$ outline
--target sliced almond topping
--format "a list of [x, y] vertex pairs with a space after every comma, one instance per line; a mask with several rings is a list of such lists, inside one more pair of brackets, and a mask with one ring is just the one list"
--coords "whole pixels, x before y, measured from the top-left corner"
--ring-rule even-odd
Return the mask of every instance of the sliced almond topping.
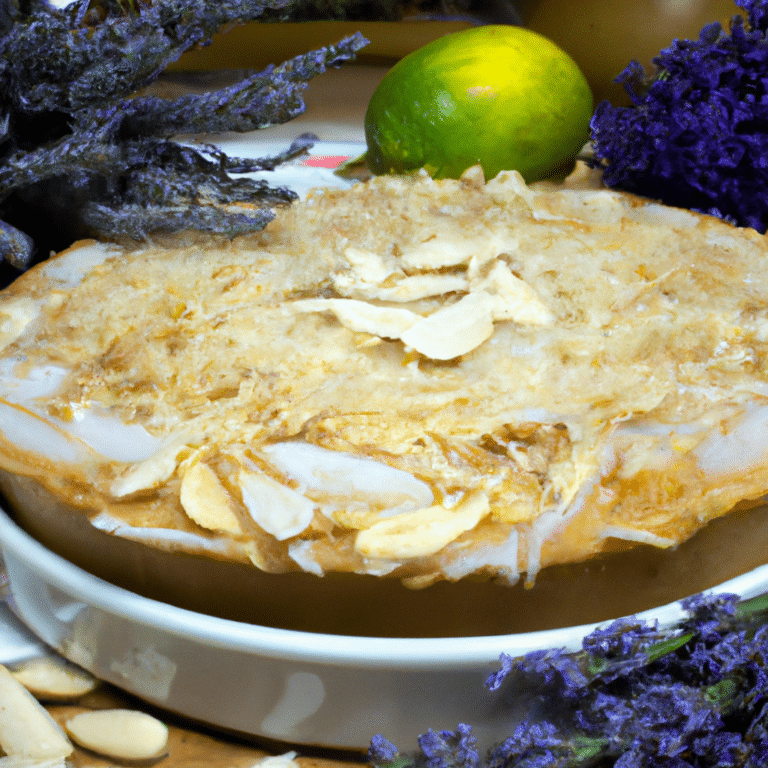
[[485, 290], [493, 297], [493, 320], [511, 320], [517, 323], [527, 325], [547, 325], [555, 322], [555, 316], [532, 287], [523, 280], [514, 275], [504, 262], [497, 260], [486, 276], [481, 279], [470, 280], [471, 291]]
[[493, 312], [494, 302], [491, 296], [484, 291], [469, 293], [456, 303], [442, 307], [434, 313], [422, 318], [400, 336], [403, 343], [429, 358], [440, 360], [449, 360], [469, 352], [478, 347], [493, 334]]
[[397, 278], [403, 274], [397, 265], [395, 256], [386, 256], [353, 247], [349, 247], [343, 252], [349, 264], [349, 268], [340, 270], [332, 275], [333, 284], [340, 295], [348, 297], [365, 298], [373, 298], [378, 286]]
[[466, 264], [473, 256], [488, 259], [492, 259], [501, 253], [517, 250], [519, 245], [518, 241], [489, 234], [485, 237], [463, 237], [459, 235], [450, 238], [446, 237], [434, 237], [419, 244], [402, 253], [401, 260], [405, 268], [422, 270], [441, 269], [445, 267], [455, 267], [461, 264]]
[[384, 259], [376, 253], [354, 247], [349, 247], [344, 250], [344, 255], [353, 271], [358, 275], [361, 280], [374, 283], [380, 283], [387, 279], [393, 270], [391, 265], [386, 264]]
[[239, 474], [238, 480], [242, 490], [243, 501], [255, 522], [264, 530], [279, 540], [284, 540], [300, 533], [308, 527], [314, 515], [314, 503], [300, 493], [274, 480], [264, 473], [242, 470]]
[[112, 709], [81, 713], [66, 721], [65, 728], [72, 739], [78, 744], [97, 753], [116, 760], [144, 760], [160, 756], [167, 747], [168, 735], [168, 728], [157, 719], [143, 712], [123, 709]]
[[37, 304], [30, 297], [24, 297], [5, 302], [0, 305], [0, 349], [4, 348], [18, 338], [23, 332], [29, 323], [38, 315], [39, 311]]
[[16, 680], [6, 667], [0, 665], [0, 748], [10, 757], [41, 759], [63, 759], [72, 753], [73, 747], [62, 730], [26, 688]]
[[115, 497], [123, 497], [141, 490], [154, 488], [170, 478], [177, 468], [179, 455], [186, 447], [190, 440], [189, 436], [179, 435], [169, 440], [154, 454], [148, 458], [132, 465], [123, 475], [113, 482], [110, 491]]
[[73, 665], [58, 657], [46, 656], [30, 660], [15, 668], [12, 672], [13, 677], [19, 682], [38, 699], [63, 701], [76, 699], [95, 689], [99, 682], [89, 672]]
[[472, 529], [490, 510], [488, 498], [484, 492], [475, 491], [468, 494], [456, 507], [449, 509], [441, 505], [437, 505], [410, 513], [395, 516], [382, 521], [359, 533], [354, 546], [363, 556], [373, 558], [411, 558], [428, 556], [436, 553], [464, 532]]
[[294, 302], [291, 306], [297, 311], [318, 312], [330, 311], [335, 315], [341, 324], [353, 331], [367, 333], [386, 338], [397, 338], [417, 321], [419, 316], [407, 309], [388, 307], [380, 307], [363, 301], [352, 299], [308, 299]]
[[436, 274], [426, 273], [401, 278], [389, 286], [377, 286], [370, 289], [370, 297], [386, 301], [399, 302], [403, 303], [454, 292], [466, 291], [469, 283], [463, 274]]
[[425, 508], [433, 503], [434, 495], [428, 484], [405, 471], [391, 467], [379, 461], [365, 456], [331, 450], [313, 444], [296, 441], [287, 441], [273, 444], [262, 448], [271, 465], [304, 488], [314, 491], [313, 498], [343, 509], [356, 508], [386, 510], [388, 515]]
[[188, 468], [183, 476], [180, 492], [180, 502], [188, 516], [199, 525], [209, 530], [229, 533], [237, 535], [243, 532], [235, 511], [235, 501], [219, 480], [215, 472], [204, 461], [197, 461]]
[[456, 266], [467, 263], [473, 257], [486, 260], [494, 258], [500, 253], [516, 251], [519, 246], [519, 240], [507, 236], [489, 234], [465, 237], [458, 235], [449, 239], [448, 237], [433, 237], [404, 252], [401, 257], [402, 263], [406, 269], [432, 270]]
[[536, 197], [534, 191], [527, 186], [521, 174], [517, 171], [502, 171], [493, 179], [486, 184], [485, 190], [496, 202], [509, 204], [516, 202], [522, 203], [528, 208], [533, 208]]
[[467, 238], [451, 240], [434, 237], [411, 248], [403, 253], [401, 259], [403, 264], [409, 269], [437, 269], [445, 267], [454, 266], [467, 262], [476, 251], [478, 246], [477, 240], [473, 238]]

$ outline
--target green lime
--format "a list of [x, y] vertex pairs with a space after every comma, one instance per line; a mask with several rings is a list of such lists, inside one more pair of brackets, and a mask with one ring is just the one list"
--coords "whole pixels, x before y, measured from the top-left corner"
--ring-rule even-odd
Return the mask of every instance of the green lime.
[[410, 172], [424, 167], [434, 178], [459, 177], [468, 167], [480, 163], [488, 180], [503, 170], [518, 170], [528, 182], [544, 178], [575, 156], [588, 139], [593, 98], [588, 83], [575, 62], [563, 50], [543, 36], [521, 27], [491, 25], [473, 28], [439, 38], [401, 59], [386, 75], [373, 94], [365, 118], [368, 166], [374, 174]]

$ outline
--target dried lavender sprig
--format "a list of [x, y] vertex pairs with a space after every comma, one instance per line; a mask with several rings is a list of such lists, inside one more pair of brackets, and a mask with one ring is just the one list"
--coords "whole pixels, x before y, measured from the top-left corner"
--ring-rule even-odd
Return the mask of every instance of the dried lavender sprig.
[[615, 80], [624, 85], [633, 103], [631, 107], [615, 107], [607, 102], [600, 103], [591, 121], [593, 164], [603, 169], [603, 181], [610, 186], [720, 217], [731, 222], [765, 232], [768, 227], [768, 94], [765, 75], [768, 64], [768, 2], [764, 0], [736, 0], [736, 4], [747, 11], [747, 21], [737, 14], [732, 20], [729, 33], [716, 23], [705, 27], [697, 40], [677, 40], [653, 59], [655, 72], [648, 74], [638, 62], [631, 62]]
[[[189, 229], [222, 233], [231, 237], [263, 228], [273, 217], [273, 212], [264, 206], [288, 203], [296, 199], [295, 193], [285, 188], [271, 186], [265, 181], [246, 178], [230, 178], [228, 171], [255, 171], [259, 166], [298, 155], [306, 151], [307, 144], [300, 139], [277, 158], [267, 158], [252, 165], [243, 160], [230, 158], [214, 147], [201, 147], [198, 151], [170, 142], [157, 144], [165, 149], [152, 161], [138, 167], [126, 174], [126, 190], [116, 203], [111, 204], [107, 194], [84, 203], [81, 213], [84, 223], [111, 237], [129, 237], [140, 240], [155, 232], [171, 232]], [[211, 160], [205, 159], [204, 154], [211, 155]]]
[[184, 96], [171, 101], [152, 97], [137, 97], [105, 110], [85, 110], [75, 115], [76, 122], [87, 131], [89, 123], [108, 126], [112, 135], [122, 138], [161, 136], [166, 137], [181, 133], [215, 133], [225, 131], [246, 132], [290, 121], [305, 111], [305, 105], [301, 96], [309, 80], [350, 59], [368, 42], [359, 33], [348, 37], [336, 44], [298, 56], [278, 66], [271, 66], [261, 72], [252, 75], [232, 86], [205, 94]]
[[266, 209], [258, 208], [248, 213], [240, 213], [225, 209], [208, 206], [149, 207], [145, 205], [123, 205], [113, 208], [105, 204], [89, 203], [83, 210], [83, 219], [95, 229], [108, 232], [114, 237], [127, 237], [137, 240], [142, 240], [154, 233], [169, 233], [187, 230], [210, 231], [230, 237], [255, 231], [264, 227], [273, 217]]
[[96, 143], [88, 134], [76, 133], [62, 138], [50, 146], [39, 147], [29, 151], [18, 150], [0, 161], [0, 202], [14, 191], [33, 185], [50, 178], [64, 176], [78, 172], [107, 177], [129, 155], [135, 153], [135, 148], [124, 145]]
[[531, 706], [528, 719], [511, 727], [512, 733], [481, 760], [466, 745], [473, 744], [470, 726], [438, 733], [438, 743], [466, 748], [434, 749], [432, 731], [420, 740], [421, 752], [405, 756], [381, 735], [372, 740], [369, 757], [377, 768], [567, 768], [610, 765], [616, 768], [753, 768], [768, 765], [768, 597], [739, 602], [735, 595], [698, 596], [682, 603], [689, 616], [676, 627], [659, 631], [658, 626], [630, 619], [614, 623], [587, 636], [579, 653], [558, 650], [538, 652], [516, 659], [503, 655], [500, 671], [487, 680], [491, 690], [509, 685], [513, 691], [522, 689]]
[[[245, 116], [238, 100], [233, 104], [215, 94], [212, 99], [203, 98], [184, 103], [185, 109], [177, 110], [177, 101], [164, 102], [170, 114], [167, 120], [163, 119], [163, 99], [137, 99], [137, 106], [127, 102], [97, 112], [85, 111], [77, 114], [73, 132], [48, 145], [28, 151], [18, 150], [0, 161], [0, 201], [14, 190], [54, 177], [77, 171], [106, 177], [115, 174], [117, 168], [127, 169], [151, 163], [170, 146], [171, 142], [155, 140], [156, 136], [168, 137], [173, 133], [197, 133], [203, 130], [251, 130], [258, 127], [261, 103], [256, 102], [248, 106], [249, 115]], [[298, 57], [275, 69], [274, 76], [258, 75], [261, 84], [268, 83], [277, 106], [288, 104], [288, 112], [268, 113], [270, 121], [291, 119], [304, 110], [304, 102], [296, 96], [296, 80], [304, 81], [353, 56], [367, 41], [358, 33], [335, 45]], [[210, 171], [215, 168], [200, 161], [196, 169]], [[151, 110], [140, 119], [142, 104], [150, 104]], [[212, 100], [220, 107], [215, 115], [209, 114]], [[286, 158], [295, 156], [296, 152], [288, 151]], [[274, 168], [274, 160], [266, 163]], [[242, 168], [243, 160], [236, 164]]]
[[222, 155], [221, 160], [229, 173], [247, 173], [259, 171], [271, 171], [281, 164], [306, 154], [311, 148], [318, 137], [314, 134], [306, 132], [301, 134], [294, 139], [289, 148], [277, 154], [261, 158], [241, 158]]
[[[608, 739], [562, 734], [550, 723], [524, 723], [518, 726], [510, 737], [481, 760], [469, 725], [460, 724], [455, 732], [446, 731], [436, 732], [431, 731], [419, 738], [420, 752], [401, 754], [395, 745], [379, 735], [372, 740], [368, 755], [369, 761], [377, 768], [470, 768], [484, 766], [488, 768], [578, 768], [592, 766], [607, 754]], [[430, 747], [433, 742], [452, 744], [471, 743], [470, 749], [441, 750], [439, 754]], [[514, 761], [510, 762], [509, 755], [514, 755]]]
[[70, 224], [57, 248], [82, 235], [143, 237], [151, 232], [193, 227], [232, 235], [261, 228], [275, 215], [271, 208], [295, 198], [287, 189], [272, 189], [263, 182], [228, 175], [271, 168], [308, 150], [306, 139], [275, 156], [258, 160], [230, 158], [219, 152], [183, 147], [170, 140], [173, 134], [254, 129], [292, 119], [305, 109], [301, 94], [309, 79], [351, 58], [367, 42], [360, 34], [253, 75], [238, 85], [208, 95], [168, 101], [130, 94], [149, 83], [188, 47], [205, 43], [222, 25], [260, 17], [271, 21], [285, 16], [292, 4], [285, 0], [82, 0], [61, 10], [33, 0], [22, 11], [10, 0], [0, 0], [0, 133], [0, 214], [4, 218], [0, 255], [21, 269], [29, 264], [33, 254], [33, 240], [21, 233], [33, 226], [44, 235], [40, 219]]
[[193, 46], [207, 43], [224, 25], [258, 19], [266, 14], [284, 11], [290, 0], [221, 0], [213, 4], [207, 0], [164, 0], [160, 2], [136, 2], [136, 13], [126, 13], [126, 5], [116, 0], [82, 0], [63, 9], [38, 3], [33, 14], [17, 20], [0, 40], [0, 89], [14, 110], [33, 113], [63, 111], [70, 113], [86, 107], [125, 98], [154, 81], [165, 68]]

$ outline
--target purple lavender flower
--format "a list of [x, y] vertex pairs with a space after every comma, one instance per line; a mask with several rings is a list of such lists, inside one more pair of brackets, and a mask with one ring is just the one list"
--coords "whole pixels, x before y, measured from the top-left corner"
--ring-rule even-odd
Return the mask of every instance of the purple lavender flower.
[[764, 704], [762, 708], [757, 716], [750, 725], [745, 735], [744, 741], [748, 752], [744, 765], [748, 768], [757, 768], [768, 765], [768, 704]]
[[612, 744], [627, 750], [658, 758], [680, 758], [694, 755], [697, 749], [705, 752], [696, 757], [706, 758], [713, 745], [707, 740], [708, 736], [726, 731], [718, 704], [707, 696], [704, 690], [682, 684], [656, 684], [650, 683], [633, 692], [631, 697], [598, 693], [591, 705], [592, 718], [601, 723], [601, 733]]
[[472, 733], [471, 725], [459, 724], [456, 731], [444, 731], [436, 732], [431, 730], [419, 737], [419, 744], [425, 757], [428, 768], [477, 768], [480, 762], [477, 742]]
[[512, 735], [490, 752], [487, 762], [487, 768], [566, 768], [570, 766], [589, 765], [606, 753], [606, 741], [602, 738], [594, 738], [577, 734], [570, 734], [560, 731], [554, 724], [545, 721], [537, 722], [526, 721], [517, 726]]
[[420, 738], [421, 752], [405, 757], [381, 736], [374, 738], [369, 756], [378, 768], [650, 768], [766, 768], [768, 758], [768, 597], [738, 602], [734, 595], [698, 596], [682, 602], [689, 616], [676, 627], [664, 629], [632, 619], [617, 621], [585, 637], [582, 650], [575, 653], [555, 649], [531, 653], [519, 658], [502, 655], [499, 671], [488, 677], [487, 686], [492, 690], [506, 689], [504, 700], [514, 701], [514, 690], [523, 690], [530, 709], [524, 723], [511, 722], [510, 735], [491, 748], [482, 760], [469, 725], [460, 725], [456, 731], [429, 732]]
[[655, 73], [649, 74], [633, 60], [615, 80], [623, 84], [632, 101], [631, 107], [615, 107], [606, 101], [597, 106], [591, 125], [594, 156], [592, 164], [602, 168], [604, 182], [610, 186], [719, 217], [764, 232], [768, 229], [768, 4], [767, 0], [735, 0], [747, 13], [747, 22], [739, 15], [732, 19], [729, 33], [716, 23], [705, 27], [696, 41], [677, 40], [654, 59]]
[[737, 610], [738, 596], [734, 594], [722, 594], [714, 595], [696, 595], [681, 601], [681, 606], [688, 614], [688, 618], [681, 625], [694, 627], [700, 636], [707, 636], [711, 633], [719, 633], [732, 627]]
[[589, 681], [581, 667], [578, 658], [561, 649], [549, 649], [530, 653], [522, 659], [515, 659], [505, 654], [500, 655], [501, 669], [488, 677], [486, 684], [490, 690], [497, 690], [506, 678], [514, 673], [535, 677], [546, 686], [555, 686], [567, 698], [578, 697], [580, 692]]
[[381, 765], [389, 763], [395, 760], [400, 754], [396, 746], [380, 734], [373, 737], [369, 749], [368, 757], [371, 762], [377, 765]]

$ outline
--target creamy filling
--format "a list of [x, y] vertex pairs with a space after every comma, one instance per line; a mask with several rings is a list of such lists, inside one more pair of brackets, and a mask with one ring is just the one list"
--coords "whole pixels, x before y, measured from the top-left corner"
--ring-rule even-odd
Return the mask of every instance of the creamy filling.
[[207, 537], [203, 535], [166, 528], [133, 526], [107, 513], [101, 513], [90, 520], [91, 524], [96, 528], [119, 537], [134, 541], [146, 543], [164, 549], [173, 548], [181, 550], [223, 555], [231, 554], [233, 549], [232, 542], [227, 539]]
[[[59, 391], [70, 372], [65, 367], [52, 365], [30, 368], [22, 378], [15, 373], [24, 361], [16, 358], [0, 359], [0, 395], [6, 415], [3, 432], [20, 448], [38, 453], [52, 460], [65, 460], [63, 456], [79, 457], [83, 453], [72, 447], [78, 440], [106, 459], [121, 462], [136, 462], [147, 458], [158, 450], [160, 441], [139, 424], [127, 424], [97, 405], [72, 408], [69, 419], [53, 416], [47, 412], [45, 400]], [[13, 424], [17, 420], [24, 423]]]
[[326, 514], [332, 515], [333, 511], [342, 510], [357, 502], [379, 510], [379, 517], [384, 518], [430, 506], [434, 500], [434, 495], [428, 484], [403, 471], [374, 460], [328, 450], [312, 444], [295, 441], [278, 443], [264, 447], [263, 452], [273, 466], [285, 473], [288, 478], [297, 482], [302, 493], [307, 490], [320, 491], [329, 500], [320, 506]]

